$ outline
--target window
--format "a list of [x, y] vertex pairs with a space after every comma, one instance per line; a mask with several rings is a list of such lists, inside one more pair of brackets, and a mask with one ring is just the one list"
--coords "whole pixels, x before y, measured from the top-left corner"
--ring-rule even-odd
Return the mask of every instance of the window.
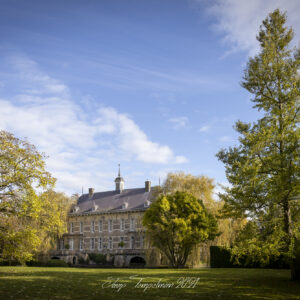
[[73, 239], [69, 239], [69, 250], [73, 250], [73, 248], [74, 244]]
[[101, 250], [102, 250], [102, 238], [100, 237], [98, 241], [98, 249]]
[[130, 221], [130, 229], [132, 232], [135, 228], [135, 222], [134, 218], [131, 218]]
[[83, 222], [80, 222], [80, 233], [83, 233]]
[[91, 233], [94, 233], [95, 231], [95, 223], [93, 220], [91, 223]]
[[79, 239], [81, 240], [78, 242], [80, 242], [79, 246], [79, 250], [81, 250], [82, 251], [84, 247], [83, 248], [84, 244], [83, 239]]
[[103, 222], [101, 219], [99, 222], [99, 232], [102, 232], [103, 228]]
[[135, 239], [134, 241], [134, 236], [131, 236], [130, 243], [130, 248], [133, 249], [134, 249], [134, 245]]
[[95, 240], [96, 239], [92, 238], [90, 240], [90, 250], [94, 250], [95, 246]]
[[120, 242], [119, 247], [122, 248], [124, 247], [124, 237], [120, 237]]
[[144, 247], [144, 236], [141, 236], [140, 239], [140, 248], [143, 249]]
[[121, 231], [124, 231], [125, 227], [125, 220], [123, 219], [121, 219], [120, 228]]
[[64, 248], [64, 240], [62, 239], [60, 239], [59, 248], [61, 250], [65, 249]]
[[109, 246], [108, 244], [109, 248], [109, 249], [113, 249], [112, 237], [109, 237]]
[[73, 223], [70, 223], [70, 233], [74, 233], [73, 232], [74, 227], [73, 229]]
[[112, 232], [113, 222], [114, 221], [110, 219], [109, 221], [108, 219], [108, 231], [111, 232]]

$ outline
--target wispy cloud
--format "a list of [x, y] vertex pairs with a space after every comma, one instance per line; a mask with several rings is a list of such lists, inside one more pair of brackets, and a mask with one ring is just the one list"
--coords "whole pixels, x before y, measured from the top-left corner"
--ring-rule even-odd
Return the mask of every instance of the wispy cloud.
[[225, 135], [223, 136], [219, 138], [218, 137], [218, 141], [226, 143], [234, 141], [233, 137]]
[[203, 125], [199, 128], [199, 132], [203, 133], [208, 132], [214, 132], [218, 131], [226, 126], [227, 127], [228, 126], [232, 127], [232, 125], [236, 119], [235, 115], [229, 115], [225, 117], [216, 116], [212, 117], [210, 117], [210, 120], [204, 125]]
[[181, 164], [189, 162], [189, 160], [184, 156], [176, 156], [175, 159], [175, 163], [177, 164]]
[[188, 118], [184, 116], [180, 116], [182, 117], [177, 117], [169, 118], [168, 120], [172, 125], [174, 129], [178, 129], [186, 126], [188, 122]]
[[59, 81], [55, 79], [50, 77], [46, 74], [40, 71], [36, 62], [25, 57], [21, 55], [12, 55], [9, 59], [11, 64], [19, 76], [22, 80], [24, 92], [33, 95], [55, 95], [59, 94], [59, 95], [64, 97], [69, 96], [69, 91], [68, 87]]
[[131, 117], [118, 111], [112, 107], [99, 107], [93, 111], [88, 111], [72, 100], [71, 93], [66, 85], [42, 72], [34, 61], [24, 57], [14, 57], [11, 61], [16, 71], [15, 76], [16, 81], [21, 79], [22, 84], [12, 99], [0, 99], [0, 128], [10, 131], [20, 137], [27, 137], [30, 141], [38, 146], [40, 150], [46, 152], [50, 157], [47, 161], [48, 168], [58, 180], [58, 186], [68, 191], [75, 191], [82, 186], [92, 185], [100, 189], [108, 188], [114, 175], [110, 167], [121, 160], [134, 161], [139, 161], [146, 164], [174, 164], [183, 163], [188, 160], [182, 156], [176, 156], [170, 147], [150, 140], [146, 133], [139, 127]]
[[198, 130], [201, 132], [207, 132], [210, 128], [210, 126], [209, 125], [205, 125], [203, 126]]
[[95, 74], [94, 78], [82, 78], [80, 74], [73, 74], [71, 78], [74, 80], [78, 79], [83, 82], [87, 82], [117, 89], [136, 90], [147, 90], [148, 92], [155, 93], [159, 92], [170, 93], [178, 92], [192, 89], [202, 91], [205, 89], [210, 90], [211, 88], [226, 89], [229, 85], [225, 82], [220, 80], [215, 76], [209, 75], [205, 73], [197, 72], [182, 68], [166, 69], [140, 63], [134, 60], [117, 58], [109, 56], [92, 58], [83, 56], [83, 57], [76, 57], [78, 64], [83, 70], [88, 67]]
[[[300, 1], [296, 0], [263, 0], [265, 1], [257, 0], [246, 1], [234, 0], [217, 0], [215, 1], [206, 1], [208, 5], [208, 12], [216, 17], [216, 22], [214, 25], [214, 29], [224, 35], [223, 40], [224, 43], [229, 45], [230, 49], [227, 54], [238, 51], [245, 51], [251, 56], [257, 53], [259, 45], [256, 39], [256, 36], [263, 19], [265, 19], [268, 14], [277, 8], [287, 12], [288, 16], [288, 24], [293, 26], [296, 33], [300, 34], [300, 20], [299, 16], [300, 6]], [[196, 0], [196, 2], [203, 3], [203, 0]]]

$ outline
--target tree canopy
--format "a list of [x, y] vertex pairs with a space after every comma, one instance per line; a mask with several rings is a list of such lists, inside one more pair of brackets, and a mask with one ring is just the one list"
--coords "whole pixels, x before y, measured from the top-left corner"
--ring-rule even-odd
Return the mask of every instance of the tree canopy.
[[145, 213], [143, 219], [143, 224], [146, 228], [152, 242], [155, 247], [165, 254], [173, 267], [184, 266], [190, 253], [195, 245], [200, 242], [214, 239], [217, 234], [217, 224], [216, 220], [205, 208], [202, 202], [190, 194], [178, 191], [174, 194], [160, 195], [157, 200], [152, 203], [150, 207]]
[[253, 95], [252, 101], [257, 109], [263, 112], [263, 117], [256, 122], [250, 124], [239, 121], [235, 124], [235, 128], [240, 135], [238, 146], [223, 149], [216, 155], [225, 164], [227, 178], [231, 185], [220, 197], [225, 203], [224, 214], [228, 216], [247, 216], [251, 222], [245, 229], [254, 235], [248, 235], [247, 242], [243, 239], [236, 245], [235, 254], [244, 254], [256, 256], [260, 259], [266, 261], [270, 255], [284, 255], [290, 259], [292, 278], [299, 278], [299, 268], [296, 263], [296, 257], [299, 253], [299, 230], [300, 226], [299, 203], [300, 188], [299, 151], [299, 139], [300, 135], [299, 120], [300, 82], [299, 72], [300, 60], [300, 52], [299, 48], [290, 49], [290, 43], [293, 37], [293, 29], [285, 26], [286, 20], [286, 14], [275, 9], [262, 23], [257, 39], [260, 44], [260, 52], [254, 57], [249, 59], [243, 78], [242, 86]]
[[168, 173], [168, 174], [163, 184], [160, 188], [159, 192], [167, 194], [170, 193], [174, 193], [177, 191], [186, 192], [192, 195], [198, 199], [202, 200], [206, 208], [211, 212], [215, 212], [218, 208], [218, 204], [213, 198], [213, 191], [215, 186], [214, 184], [214, 180], [208, 177], [204, 176], [195, 176], [191, 174], [187, 174], [181, 171], [177, 172]]
[[176, 191], [186, 192], [201, 200], [209, 213], [216, 217], [220, 234], [215, 239], [213, 243], [222, 246], [231, 246], [241, 228], [246, 222], [246, 218], [220, 218], [220, 211], [224, 205], [224, 201], [216, 200], [213, 195], [215, 186], [214, 180], [213, 179], [203, 175], [197, 176], [191, 174], [187, 174], [181, 171], [168, 173], [166, 178], [161, 187], [159, 187], [154, 195], [175, 193]]
[[0, 259], [10, 261], [15, 260], [23, 263], [31, 259], [36, 252], [45, 248], [52, 238], [62, 233], [65, 228], [65, 212], [68, 206], [69, 198], [52, 190], [56, 181], [45, 168], [45, 155], [37, 151], [35, 146], [26, 141], [18, 139], [8, 132], [4, 131], [0, 131], [0, 235]]

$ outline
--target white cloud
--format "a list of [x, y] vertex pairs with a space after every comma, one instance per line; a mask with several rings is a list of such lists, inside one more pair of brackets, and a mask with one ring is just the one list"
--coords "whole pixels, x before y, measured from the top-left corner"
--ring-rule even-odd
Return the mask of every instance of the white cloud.
[[207, 132], [210, 128], [210, 126], [206, 125], [202, 126], [199, 130], [201, 132]]
[[175, 161], [177, 164], [186, 163], [188, 162], [188, 159], [186, 157], [182, 156], [176, 156], [175, 159]]
[[[300, 20], [299, 16], [300, 8], [300, 0], [253, 0], [249, 1], [235, 0], [217, 0], [208, 2], [208, 11], [217, 17], [217, 21], [215, 25], [216, 30], [224, 34], [223, 42], [230, 45], [230, 52], [241, 51], [245, 51], [252, 56], [258, 51], [259, 47], [256, 37], [259, 27], [268, 14], [278, 8], [283, 11], [287, 11], [287, 25], [292, 26], [298, 37], [300, 32]], [[204, 1], [196, 1], [200, 3]]]
[[227, 142], [225, 143], [229, 142], [232, 142], [234, 139], [230, 136], [225, 135], [225, 136], [220, 137], [218, 140], [221, 142]]
[[186, 126], [188, 122], [188, 118], [184, 116], [180, 117], [169, 118], [168, 120], [171, 124], [172, 122], [173, 128], [177, 129], [180, 128], [181, 128]]
[[119, 146], [122, 150], [134, 156], [137, 160], [148, 163], [169, 163], [176, 162], [174, 163], [185, 162], [182, 157], [174, 157], [173, 151], [169, 147], [150, 141], [145, 133], [140, 129], [136, 123], [125, 114], [118, 113], [114, 108], [109, 107], [105, 107], [98, 110], [99, 116], [95, 123], [102, 128], [109, 128], [109, 132], [114, 132], [116, 136]]
[[22, 138], [27, 137], [29, 141], [38, 146], [39, 150], [50, 156], [47, 162], [48, 168], [58, 180], [58, 187], [66, 191], [81, 192], [81, 186], [94, 186], [99, 189], [111, 188], [111, 180], [115, 175], [110, 168], [112, 164], [116, 164], [122, 159], [153, 164], [173, 164], [187, 162], [186, 158], [182, 156], [175, 156], [170, 147], [151, 141], [146, 134], [129, 116], [111, 107], [102, 107], [93, 112], [88, 112], [76, 103], [72, 101], [68, 87], [59, 81], [50, 77], [39, 70], [38, 65], [32, 61], [23, 57], [19, 58], [14, 57], [12, 61], [14, 67], [17, 72], [15, 76], [17, 81], [21, 78], [22, 84], [20, 90], [11, 100], [0, 99], [0, 128], [10, 131]]

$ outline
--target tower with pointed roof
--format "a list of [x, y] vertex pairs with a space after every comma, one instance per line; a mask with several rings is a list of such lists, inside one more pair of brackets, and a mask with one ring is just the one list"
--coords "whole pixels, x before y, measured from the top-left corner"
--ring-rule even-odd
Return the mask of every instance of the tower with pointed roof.
[[124, 190], [124, 180], [121, 176], [120, 169], [120, 165], [119, 163], [118, 177], [116, 177], [115, 182], [115, 190], [120, 193]]

